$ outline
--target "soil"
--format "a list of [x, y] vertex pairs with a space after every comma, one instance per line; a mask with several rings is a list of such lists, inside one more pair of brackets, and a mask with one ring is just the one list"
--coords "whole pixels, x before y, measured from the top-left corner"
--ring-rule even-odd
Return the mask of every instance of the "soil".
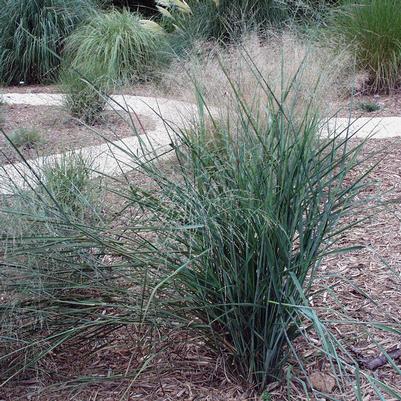
[[[398, 91], [390, 95], [364, 95], [356, 94], [353, 98], [343, 99], [333, 103], [331, 108], [335, 111], [339, 110], [339, 116], [349, 117], [349, 110], [351, 109], [354, 117], [401, 117], [401, 90]], [[365, 103], [372, 103], [377, 105], [381, 108], [379, 110], [370, 112], [364, 111], [360, 105]]]
[[[20, 152], [28, 159], [37, 157], [104, 143], [106, 139], [112, 141], [133, 135], [137, 132], [142, 135], [145, 131], [153, 129], [154, 125], [150, 118], [141, 115], [132, 117], [132, 122], [127, 115], [120, 115], [112, 111], [104, 112], [98, 122], [89, 128], [76, 119], [71, 117], [62, 107], [50, 106], [4, 105], [2, 109], [3, 120], [2, 127], [6, 135], [11, 133], [15, 130], [23, 128], [33, 129], [39, 133], [41, 138], [38, 144], [32, 147], [21, 147]], [[18, 161], [19, 157], [10, 145], [5, 137], [0, 135], [0, 165]]]

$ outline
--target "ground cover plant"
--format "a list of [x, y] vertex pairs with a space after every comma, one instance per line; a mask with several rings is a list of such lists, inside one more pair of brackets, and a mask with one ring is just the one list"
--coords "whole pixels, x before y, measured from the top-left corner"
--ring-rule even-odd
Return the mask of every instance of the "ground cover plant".
[[400, 3], [396, 0], [360, 0], [356, 1], [348, 1], [335, 11], [332, 23], [334, 37], [340, 40], [340, 46], [350, 45], [359, 69], [369, 72], [368, 90], [375, 92], [388, 92], [394, 90], [399, 83], [401, 71], [401, 15], [399, 11]]
[[88, 17], [95, 10], [95, 2], [88, 0], [2, 0], [0, 4], [0, 82], [8, 84], [17, 84], [22, 81], [28, 84], [53, 80], [57, 75], [57, 69], [60, 63], [60, 53], [62, 49], [64, 39], [74, 30], [76, 26]]

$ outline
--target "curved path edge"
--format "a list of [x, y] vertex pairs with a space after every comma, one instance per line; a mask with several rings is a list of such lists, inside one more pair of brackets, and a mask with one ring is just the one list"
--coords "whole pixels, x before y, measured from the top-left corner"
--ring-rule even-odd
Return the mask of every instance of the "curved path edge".
[[[117, 111], [123, 109], [151, 118], [155, 124], [155, 128], [147, 131], [146, 135], [135, 135], [109, 143], [81, 148], [79, 152], [84, 156], [93, 160], [93, 175], [118, 175], [133, 169], [132, 156], [141, 157], [143, 153], [143, 148], [150, 149], [154, 152], [164, 152], [174, 138], [174, 127], [184, 126], [185, 121], [196, 116], [197, 109], [194, 104], [163, 98], [147, 97], [127, 95], [117, 95], [111, 97], [108, 103], [108, 108]], [[329, 133], [349, 130], [356, 137], [388, 138], [401, 136], [401, 117], [375, 117], [369, 118], [363, 117], [358, 119], [342, 118], [335, 118], [322, 124], [321, 133]], [[54, 163], [67, 154], [77, 152], [76, 150], [42, 157], [28, 161], [29, 165], [22, 162], [0, 166], [0, 194], [14, 193], [15, 187], [22, 188], [28, 187], [38, 180], [34, 172], [40, 171], [43, 166]], [[20, 104], [38, 106], [61, 106], [63, 102], [63, 94], [32, 94], [6, 93], [1, 96], [6, 104]]]

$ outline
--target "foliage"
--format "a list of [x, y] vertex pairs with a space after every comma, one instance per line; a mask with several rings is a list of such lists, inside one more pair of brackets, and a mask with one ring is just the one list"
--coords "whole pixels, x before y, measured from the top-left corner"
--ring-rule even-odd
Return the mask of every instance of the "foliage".
[[350, 45], [355, 54], [356, 62], [359, 68], [367, 71], [370, 75], [368, 90], [375, 92], [388, 92], [393, 90], [400, 81], [401, 65], [401, 21], [400, 4], [398, 0], [359, 0], [355, 1], [348, 1], [334, 13], [332, 20], [331, 31], [339, 46]]
[[245, 32], [252, 30], [266, 31], [272, 28], [277, 29], [293, 21], [300, 21], [315, 20], [328, 10], [329, 6], [335, 4], [336, 0], [332, 1], [320, 0], [291, 0], [287, 1], [275, 0], [191, 0], [186, 2], [179, 0], [157, 0], [158, 9], [162, 16], [162, 20], [167, 29], [171, 31], [178, 27], [176, 34], [172, 41], [172, 45], [174, 50], [191, 45], [194, 40], [209, 39], [227, 39], [236, 40]]
[[87, 79], [87, 75], [96, 77], [109, 85], [118, 85], [139, 80], [147, 80], [158, 68], [164, 64], [166, 51], [164, 30], [156, 23], [149, 20], [142, 20], [140, 16], [125, 10], [120, 11], [115, 10], [105, 13], [99, 13], [89, 21], [74, 32], [66, 41], [65, 55], [67, 59], [67, 68], [77, 71]]
[[179, 28], [178, 33], [184, 36], [180, 39], [219, 39], [223, 37], [236, 37], [248, 29], [257, 28], [258, 25], [272, 23], [277, 23], [283, 20], [286, 13], [282, 3], [276, 2], [276, 0], [266, 0], [258, 1], [250, 0], [240, 1], [194, 0], [187, 3], [180, 1], [157, 0], [158, 8], [162, 15], [168, 27], [172, 19], [173, 25]]
[[26, 147], [27, 148], [34, 147], [42, 141], [42, 137], [39, 131], [35, 129], [29, 128], [18, 128], [8, 135], [9, 140], [18, 148]]
[[91, 163], [80, 153], [63, 154], [59, 159], [54, 160], [54, 162], [44, 166], [42, 174], [43, 185], [60, 207], [65, 211], [76, 214], [81, 213], [85, 206], [86, 197], [89, 191], [93, 187], [90, 182], [90, 171]]
[[[297, 107], [298, 97], [290, 96], [302, 68], [288, 81], [283, 79], [280, 92], [271, 91], [269, 76], [261, 75], [250, 58], [243, 54], [246, 67], [258, 78], [254, 97], [243, 96], [240, 83], [232, 80], [224, 65], [219, 65], [233, 89], [234, 97], [227, 110], [216, 110], [204, 102], [203, 91], [197, 90], [197, 120], [187, 121], [186, 127], [179, 129], [168, 120], [162, 121], [170, 129], [171, 141], [160, 147], [147, 146], [147, 138], [139, 137], [141, 152], [109, 143], [110, 147], [127, 157], [115, 156], [123, 173], [130, 163], [132, 171], [119, 177], [110, 176], [112, 201], [104, 204], [106, 219], [91, 221], [73, 215], [55, 199], [45, 182], [29, 192], [17, 192], [2, 205], [0, 215], [6, 221], [18, 217], [35, 229], [36, 235], [8, 232], [16, 227], [2, 223], [0, 240], [4, 269], [0, 292], [8, 295], [0, 305], [1, 326], [0, 359], [4, 382], [21, 374], [49, 377], [53, 365], [45, 360], [76, 349], [85, 356], [85, 376], [62, 378], [69, 389], [98, 381], [127, 380], [129, 392], [136, 377], [150, 369], [154, 360], [156, 376], [169, 366], [158, 354], [157, 338], [168, 330], [197, 330], [197, 345], [211, 347], [222, 355], [229, 373], [263, 391], [267, 382], [278, 379], [287, 356], [292, 358], [290, 364], [299, 368], [296, 379], [310, 397], [310, 384], [303, 362], [303, 350], [298, 353], [292, 340], [301, 335], [304, 342], [315, 336], [314, 349], [325, 356], [339, 387], [349, 380], [349, 372], [357, 372], [355, 391], [362, 400], [359, 377], [368, 378], [369, 374], [361, 370], [349, 352], [342, 357], [345, 348], [328, 325], [348, 324], [369, 327], [348, 315], [322, 321], [308, 301], [319, 264], [328, 252], [344, 251], [337, 242], [357, 222], [368, 171], [360, 170], [362, 142], [352, 147], [347, 127], [326, 137], [321, 130], [321, 120], [313, 107]], [[121, 338], [122, 331], [127, 334], [123, 341], [124, 353], [131, 352], [129, 366], [120, 375], [113, 372], [88, 372], [88, 358], [97, 358], [102, 350], [117, 347], [109, 338]], [[370, 384], [376, 395], [387, 391], [375, 377]], [[373, 329], [398, 331], [380, 321]], [[174, 163], [169, 172], [164, 161], [168, 155]], [[287, 372], [290, 392], [292, 384], [290, 368]], [[87, 197], [79, 202], [91, 204]]]
[[53, 80], [57, 75], [57, 70], [60, 63], [60, 54], [64, 40], [75, 28], [79, 24], [91, 14], [95, 8], [95, 3], [91, 0], [0, 0], [0, 82], [9, 84], [23, 81], [28, 84]]
[[373, 112], [378, 111], [381, 109], [380, 105], [374, 102], [366, 101], [362, 102], [361, 101], [358, 105], [361, 110], [367, 112]]
[[87, 72], [83, 75], [71, 70], [66, 70], [61, 73], [60, 85], [65, 96], [64, 97], [64, 104], [66, 108], [72, 116], [81, 120], [87, 124], [92, 125], [100, 118], [101, 114], [104, 110], [107, 103], [107, 96], [110, 89], [104, 82], [101, 76], [97, 76], [91, 72]]

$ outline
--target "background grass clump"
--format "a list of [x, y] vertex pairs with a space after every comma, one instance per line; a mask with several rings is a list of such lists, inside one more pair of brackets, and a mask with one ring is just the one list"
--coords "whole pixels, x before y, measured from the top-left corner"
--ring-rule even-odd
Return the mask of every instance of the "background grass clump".
[[65, 43], [63, 70], [60, 76], [61, 89], [66, 93], [65, 104], [72, 115], [83, 120], [88, 124], [93, 124], [99, 117], [107, 102], [107, 96], [115, 89], [134, 82], [145, 81], [155, 77], [159, 71], [167, 62], [166, 32], [154, 21], [141, 19], [141, 15], [124, 10], [120, 11], [115, 10], [99, 13], [69, 36]]
[[367, 84], [367, 90], [374, 92], [390, 92], [395, 89], [400, 82], [401, 68], [401, 23], [400, 2], [396, 0], [357, 0], [355, 1], [346, 1], [344, 5], [335, 10], [331, 25], [331, 31], [340, 47], [349, 45], [355, 57], [355, 61], [359, 69], [368, 73], [369, 77]]
[[14, 84], [22, 81], [28, 84], [52, 81], [57, 76], [57, 72], [60, 61], [60, 56], [65, 38], [83, 21], [93, 12], [96, 6], [95, 2], [91, 0], [0, 0], [0, 82], [8, 84]]
[[70, 114], [77, 119], [82, 120], [85, 124], [92, 125], [98, 121], [107, 104], [107, 99], [112, 88], [102, 79], [102, 75], [94, 74], [92, 71], [82, 75], [75, 71], [71, 70], [66, 70], [61, 73], [61, 79], [60, 86], [65, 95], [63, 99], [64, 105]]
[[80, 72], [85, 79], [86, 73], [96, 74], [103, 81], [107, 80], [109, 84], [117, 86], [126, 83], [143, 80], [152, 77], [156, 70], [164, 65], [166, 54], [166, 44], [164, 30], [156, 23], [149, 20], [143, 20], [139, 14], [132, 13], [127, 10], [118, 11], [113, 10], [105, 13], [99, 13], [73, 33], [66, 41], [65, 55], [68, 68]]

